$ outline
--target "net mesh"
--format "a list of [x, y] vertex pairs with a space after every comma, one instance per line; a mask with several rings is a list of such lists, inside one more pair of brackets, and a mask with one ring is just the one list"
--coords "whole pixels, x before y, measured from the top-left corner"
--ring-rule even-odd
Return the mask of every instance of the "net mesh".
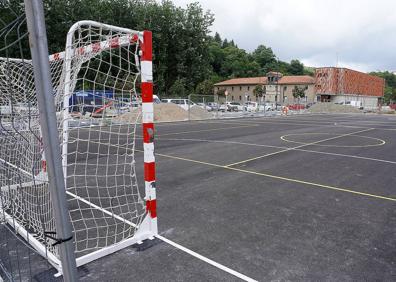
[[[117, 243], [134, 235], [146, 213], [143, 200], [140, 195], [136, 177], [134, 151], [135, 143], [136, 123], [139, 117], [137, 93], [139, 73], [139, 42], [137, 34], [126, 30], [99, 25], [81, 24], [69, 35], [71, 42], [66, 48], [66, 52], [50, 55], [50, 64], [59, 132], [70, 216], [74, 232], [75, 248], [77, 256]], [[1, 191], [0, 208], [46, 245], [56, 254], [56, 247], [51, 247], [53, 240], [47, 236], [45, 232], [55, 232], [55, 228], [48, 188], [48, 183], [41, 137], [32, 63], [28, 60], [0, 58], [0, 103], [1, 107], [0, 122], [0, 181]]]

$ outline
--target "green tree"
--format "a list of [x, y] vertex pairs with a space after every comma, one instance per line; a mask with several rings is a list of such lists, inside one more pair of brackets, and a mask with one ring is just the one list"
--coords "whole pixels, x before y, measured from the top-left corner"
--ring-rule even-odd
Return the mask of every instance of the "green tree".
[[214, 91], [214, 84], [219, 81], [219, 79], [214, 77], [213, 78], [207, 79], [199, 83], [196, 88], [196, 94], [203, 95], [213, 95]]
[[253, 94], [257, 97], [255, 98], [259, 97], [262, 97], [264, 94], [264, 90], [262, 85], [256, 85], [254, 89], [253, 90]]
[[389, 104], [391, 102], [395, 102], [396, 100], [396, 76], [394, 73], [387, 71], [383, 71], [385, 72], [372, 72], [369, 74], [374, 75], [383, 78], [385, 81], [384, 98], [384, 102], [385, 104]]
[[169, 95], [175, 97], [186, 97], [187, 95], [185, 85], [185, 79], [177, 79], [174, 83], [170, 88], [169, 91]]
[[252, 58], [256, 61], [262, 70], [263, 72], [267, 72], [269, 69], [269, 65], [272, 64], [276, 64], [276, 57], [271, 48], [263, 45], [259, 45], [253, 52], [252, 54]]
[[292, 75], [303, 75], [304, 73], [304, 65], [298, 60], [291, 60], [290, 64], [288, 68], [288, 73]]
[[301, 98], [305, 97], [305, 91], [309, 88], [306, 86], [296, 86], [298, 85], [294, 86], [293, 91], [292, 89], [292, 94], [294, 98]]

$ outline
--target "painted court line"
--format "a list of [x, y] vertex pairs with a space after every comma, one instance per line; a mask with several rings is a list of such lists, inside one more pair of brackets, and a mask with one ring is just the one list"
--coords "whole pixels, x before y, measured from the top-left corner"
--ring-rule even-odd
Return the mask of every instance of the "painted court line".
[[178, 249], [185, 252], [190, 255], [195, 257], [209, 264], [241, 279], [245, 281], [253, 282], [258, 280], [256, 280], [251, 278], [243, 274], [229, 268], [206, 257], [199, 254], [185, 247], [181, 246], [181, 245], [170, 240], [160, 235], [156, 235], [157, 238], [163, 241], [168, 244], [173, 246]]
[[[367, 193], [356, 191], [351, 189], [341, 188], [333, 186], [320, 184], [301, 180], [290, 178], [279, 176], [269, 174], [257, 172], [231, 167], [216, 164], [195, 160], [169, 155], [158, 153], [156, 153], [156, 156], [160, 156], [168, 158], [180, 160], [194, 163], [203, 164], [208, 166], [220, 168], [228, 170], [236, 171], [249, 174], [261, 176], [269, 178], [281, 180], [295, 183], [304, 184], [313, 187], [318, 188], [322, 188], [342, 192], [368, 197], [385, 200], [396, 202], [396, 198], [392, 198], [384, 196]], [[141, 150], [135, 149], [135, 151], [144, 152]]]
[[[208, 258], [201, 255], [185, 247], [166, 238], [160, 235], [156, 235], [155, 237], [176, 248], [207, 263], [241, 279], [247, 281], [252, 282], [257, 281], [243, 274], [229, 268]], [[74, 198], [79, 200], [108, 215], [122, 222], [132, 226], [136, 228], [136, 224], [103, 208], [91, 203], [85, 199], [67, 191], [66, 193]]]
[[[329, 145], [323, 144], [316, 144], [314, 145], [326, 147], [347, 148], [357, 148], [372, 147], [381, 146], [386, 144], [386, 141], [383, 140], [378, 138], [366, 136], [358, 135], [353, 135], [356, 137], [373, 140], [379, 142], [375, 144], [357, 145], [335, 145], [327, 144]], [[306, 133], [302, 133], [290, 134], [282, 135], [280, 139], [285, 142], [297, 144], [308, 144], [305, 142], [296, 141], [288, 139], [288, 137], [292, 136], [311, 135], [338, 135], [340, 134], [319, 132], [318, 133], [312, 132], [308, 132]]]
[[275, 152], [256, 157], [237, 162], [226, 165], [226, 167], [229, 167], [249, 162], [255, 160], [260, 159], [278, 154], [301, 148], [312, 145], [318, 144], [322, 142], [333, 140], [352, 135], [372, 130], [372, 128], [368, 129], [367, 129], [354, 132], [346, 134], [339, 135], [334, 137], [328, 138], [314, 142], [304, 144], [294, 147]]
[[213, 131], [224, 130], [231, 129], [244, 128], [251, 127], [255, 127], [258, 125], [247, 125], [243, 126], [229, 127], [207, 129], [199, 130], [184, 131], [171, 133], [167, 133], [156, 135], [159, 136], [165, 136], [174, 135], [190, 133], [204, 132]]
[[[250, 119], [245, 121], [247, 122], [252, 121], [257, 124], [276, 124], [295, 125], [299, 125], [322, 126], [330, 126], [350, 128], [372, 128], [382, 130], [396, 131], [396, 128], [392, 128], [374, 127], [364, 124], [357, 124], [353, 125], [344, 123], [352, 123], [355, 121], [341, 120], [332, 120], [334, 121], [322, 120], [318, 121], [306, 120], [301, 119], [290, 116], [289, 118], [273, 117], [269, 117], [269, 120], [256, 120]], [[387, 125], [377, 124], [373, 123], [373, 125], [384, 126], [389, 126]], [[394, 125], [396, 127], [396, 121]]]
[[[253, 146], [262, 147], [281, 149], [288, 149], [289, 147], [278, 146], [261, 144], [249, 143], [234, 141], [212, 140], [202, 139], [180, 138], [158, 138], [158, 140], [181, 141], [186, 141], [214, 143], [220, 143], [225, 144]], [[396, 161], [385, 160], [381, 159], [366, 157], [354, 155], [326, 152], [322, 151], [318, 151], [303, 149], [297, 148], [299, 149], [293, 149], [293, 151], [307, 152], [310, 153], [337, 156], [350, 158], [366, 160], [370, 161], [386, 163], [391, 164], [396, 164]]]

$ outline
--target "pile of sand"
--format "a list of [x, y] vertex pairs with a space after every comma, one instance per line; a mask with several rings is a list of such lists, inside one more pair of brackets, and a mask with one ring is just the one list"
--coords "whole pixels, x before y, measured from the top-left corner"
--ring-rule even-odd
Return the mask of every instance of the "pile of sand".
[[[175, 104], [171, 103], [163, 103], [159, 104], [154, 104], [154, 122], [175, 121], [181, 121], [188, 120], [189, 116], [187, 111]], [[213, 118], [213, 115], [205, 110], [197, 106], [190, 107], [190, 119], [195, 120], [208, 119]], [[133, 108], [131, 112], [125, 113], [119, 116], [114, 118], [114, 120], [119, 121], [132, 123], [135, 122], [138, 116], [141, 115], [141, 109], [139, 108]], [[141, 122], [141, 116], [140, 116], [138, 121]]]
[[213, 114], [208, 112], [208, 111], [198, 106], [194, 106], [190, 108], [190, 117], [192, 120], [196, 120], [209, 119], [213, 118]]
[[332, 103], [319, 103], [312, 105], [308, 110], [308, 112], [315, 113], [361, 113], [362, 111], [355, 107], [348, 105], [340, 105]]
[[160, 104], [154, 104], [154, 121], [160, 122], [161, 121], [174, 121], [187, 120], [188, 116], [187, 111], [184, 110], [184, 109], [177, 105], [172, 103], [162, 103]]

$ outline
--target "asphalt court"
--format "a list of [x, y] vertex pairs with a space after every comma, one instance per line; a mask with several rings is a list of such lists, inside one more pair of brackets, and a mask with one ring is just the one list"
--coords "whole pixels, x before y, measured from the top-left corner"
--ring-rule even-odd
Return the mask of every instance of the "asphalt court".
[[[343, 114], [306, 114], [283, 117], [266, 117], [166, 123], [157, 124], [155, 145], [156, 163], [158, 222], [160, 235], [177, 244], [162, 242], [142, 252], [127, 248], [79, 268], [80, 281], [340, 281], [393, 281], [396, 276], [396, 177], [396, 118], [391, 116]], [[142, 140], [138, 134], [135, 156], [140, 189], [144, 195]]]
[[393, 172], [396, 166], [396, 121], [394, 117], [370, 115], [318, 114], [265, 118], [253, 118], [162, 124], [156, 130], [156, 146], [158, 181], [159, 232], [168, 232], [166, 237], [252, 278], [260, 281], [275, 280], [391, 280], [395, 277], [396, 221], [396, 176]]

